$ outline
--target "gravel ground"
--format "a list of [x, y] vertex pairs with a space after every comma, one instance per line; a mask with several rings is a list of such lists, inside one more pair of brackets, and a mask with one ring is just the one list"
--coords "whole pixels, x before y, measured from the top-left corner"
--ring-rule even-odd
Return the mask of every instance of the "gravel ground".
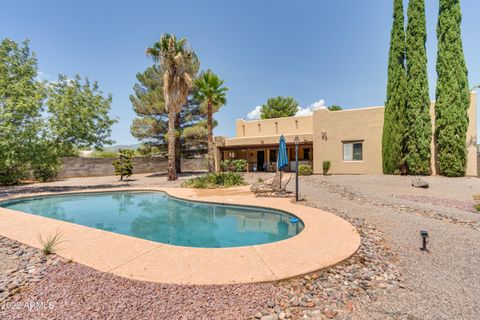
[[[273, 284], [214, 286], [188, 286], [168, 285], [135, 281], [96, 271], [90, 268], [74, 263], [64, 263], [49, 271], [49, 275], [30, 290], [25, 290], [15, 296], [15, 301], [22, 302], [22, 307], [17, 309], [9, 308], [0, 312], [0, 319], [143, 319], [245, 319], [257, 312], [269, 301], [275, 301], [285, 294], [285, 290]], [[23, 306], [25, 301], [45, 302], [45, 307], [29, 309]]]
[[0, 308], [6, 302], [10, 301], [17, 292], [27, 289], [31, 286], [41, 281], [46, 275], [50, 266], [54, 266], [64, 260], [54, 255], [45, 256], [39, 250], [19, 243], [4, 237], [0, 237]]
[[[480, 319], [480, 282], [476, 277], [480, 271], [480, 266], [477, 262], [480, 251], [480, 214], [471, 210], [472, 196], [480, 191], [480, 179], [472, 178], [450, 179], [438, 177], [424, 177], [430, 184], [430, 189], [417, 189], [410, 187], [410, 177], [372, 176], [311, 176], [301, 178], [302, 204], [322, 208], [343, 217], [356, 226], [362, 237], [362, 244], [359, 250], [351, 259], [331, 268], [278, 283], [228, 286], [185, 286], [156, 284], [131, 280], [100, 272], [78, 264], [59, 260], [53, 266], [54, 255], [45, 260], [32, 248], [22, 248], [27, 254], [15, 255], [21, 245], [5, 238], [0, 243], [0, 279], [8, 278], [9, 283], [21, 281], [4, 302], [0, 301], [0, 319], [234, 319], [334, 319], [338, 320], [373, 319]], [[0, 188], [0, 197], [12, 194], [127, 186], [179, 186], [180, 182], [168, 183], [163, 175], [135, 175], [133, 180], [123, 184], [114, 177], [68, 179], [51, 183]], [[419, 232], [422, 228], [430, 232], [429, 252], [420, 251]], [[24, 280], [33, 263], [40, 276], [32, 282]], [[256, 182], [259, 176], [266, 180], [271, 174], [246, 174], [247, 181]], [[28, 308], [30, 302], [51, 302], [46, 306], [34, 306], [34, 312]], [[21, 303], [19, 309], [12, 309], [12, 302]], [[184, 174], [180, 179], [185, 179], [193, 175]], [[5, 292], [9, 291], [8, 284], [3, 286]]]
[[[477, 277], [480, 272], [480, 265], [477, 260], [480, 255], [480, 233], [478, 229], [480, 214], [455, 208], [452, 204], [462, 201], [471, 201], [474, 194], [480, 193], [480, 178], [464, 178], [450, 179], [439, 177], [424, 177], [430, 184], [430, 189], [417, 189], [410, 186], [411, 177], [373, 176], [312, 176], [301, 179], [302, 195], [309, 204], [346, 215], [351, 218], [363, 218], [368, 223], [376, 226], [386, 233], [388, 242], [401, 259], [400, 271], [404, 280], [403, 287], [374, 301], [366, 303], [359, 301], [352, 318], [361, 319], [480, 319], [480, 282]], [[430, 235], [428, 247], [430, 252], [419, 251], [420, 243], [419, 230], [428, 230]], [[407, 200], [409, 196], [415, 196], [415, 199]], [[419, 196], [424, 197], [424, 202], [420, 200]], [[441, 200], [432, 202], [432, 198]]]

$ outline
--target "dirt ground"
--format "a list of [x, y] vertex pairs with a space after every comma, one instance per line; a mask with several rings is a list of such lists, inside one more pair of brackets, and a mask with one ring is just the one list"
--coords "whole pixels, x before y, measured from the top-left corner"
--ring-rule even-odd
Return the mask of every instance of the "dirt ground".
[[[308, 204], [352, 217], [364, 218], [367, 223], [375, 225], [387, 234], [389, 243], [401, 259], [401, 268], [404, 279], [404, 288], [398, 290], [392, 295], [385, 295], [376, 301], [357, 308], [353, 319], [480, 319], [480, 281], [477, 276], [480, 272], [480, 213], [473, 211], [473, 195], [480, 194], [480, 178], [470, 178], [423, 177], [431, 186], [427, 189], [412, 188], [411, 183], [412, 177], [390, 176], [351, 176], [313, 176], [301, 178], [300, 188], [302, 196]], [[419, 234], [422, 229], [429, 232], [428, 252], [420, 251], [421, 239]]]

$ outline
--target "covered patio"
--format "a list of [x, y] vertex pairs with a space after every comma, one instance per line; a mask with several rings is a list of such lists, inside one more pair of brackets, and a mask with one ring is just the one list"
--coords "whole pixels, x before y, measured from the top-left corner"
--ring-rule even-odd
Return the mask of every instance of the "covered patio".
[[[276, 165], [278, 150], [278, 143], [272, 144], [229, 146], [225, 146], [219, 147], [220, 160], [235, 160], [239, 159], [246, 160], [248, 164], [246, 169], [250, 172], [274, 172], [277, 170]], [[299, 165], [309, 165], [313, 166], [313, 143], [309, 142], [300, 142], [298, 154]], [[295, 145], [292, 143], [287, 143], [287, 153], [290, 164], [286, 171], [295, 171]]]

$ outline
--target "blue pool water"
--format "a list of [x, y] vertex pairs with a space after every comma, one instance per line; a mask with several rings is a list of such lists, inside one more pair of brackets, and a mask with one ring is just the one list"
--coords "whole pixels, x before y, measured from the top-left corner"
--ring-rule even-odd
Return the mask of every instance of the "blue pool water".
[[213, 248], [224, 247], [232, 247], [263, 244], [278, 241], [292, 237], [299, 233], [303, 228], [303, 223], [294, 216], [279, 211], [254, 207], [210, 204], [176, 199], [160, 192], [133, 192], [119, 192], [61, 195], [29, 198], [0, 202], [1, 207], [70, 222], [77, 224], [163, 243], [181, 246]]

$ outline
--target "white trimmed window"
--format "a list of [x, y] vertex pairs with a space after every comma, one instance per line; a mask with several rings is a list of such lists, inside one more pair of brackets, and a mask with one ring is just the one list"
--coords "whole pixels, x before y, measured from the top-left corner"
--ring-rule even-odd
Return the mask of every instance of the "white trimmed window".
[[363, 159], [363, 141], [356, 141], [352, 142], [343, 142], [343, 161], [362, 161]]

